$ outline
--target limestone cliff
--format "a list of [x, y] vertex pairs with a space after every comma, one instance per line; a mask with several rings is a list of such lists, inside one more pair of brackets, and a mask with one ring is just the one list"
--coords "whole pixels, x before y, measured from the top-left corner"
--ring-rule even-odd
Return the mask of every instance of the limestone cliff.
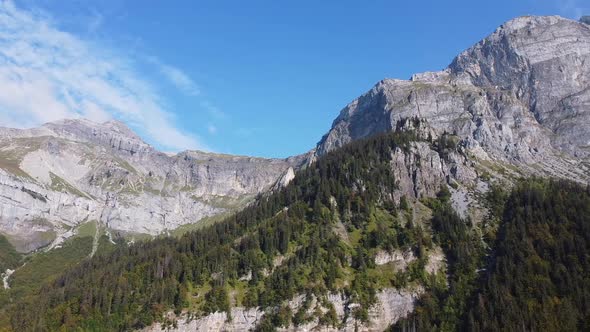
[[29, 251], [48, 244], [79, 224], [88, 221], [97, 221], [110, 229], [127, 233], [159, 234], [199, 220], [228, 212], [243, 206], [258, 194], [274, 186], [287, 183], [290, 179], [297, 159], [291, 161], [226, 155], [191, 151], [170, 155], [158, 151], [144, 142], [123, 124], [115, 121], [99, 124], [84, 120], [65, 120], [30, 130], [0, 129], [0, 232], [8, 235], [21, 251]]
[[406, 130], [404, 124], [409, 119], [419, 119], [427, 128], [423, 129], [435, 139], [445, 134], [454, 136], [464, 153], [473, 162], [492, 160], [516, 167], [523, 173], [565, 177], [583, 181], [588, 177], [587, 157], [590, 146], [590, 25], [555, 16], [547, 17], [520, 17], [505, 23], [489, 36], [456, 57], [448, 68], [439, 72], [430, 72], [413, 75], [410, 80], [384, 79], [368, 92], [352, 102], [343, 109], [330, 130], [322, 139], [316, 148], [316, 157], [356, 139], [391, 130]]

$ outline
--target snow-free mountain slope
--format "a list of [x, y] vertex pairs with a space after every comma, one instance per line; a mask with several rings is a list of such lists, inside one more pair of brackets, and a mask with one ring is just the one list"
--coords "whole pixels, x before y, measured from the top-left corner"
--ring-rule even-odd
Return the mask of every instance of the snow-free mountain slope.
[[296, 158], [291, 161], [216, 154], [197, 151], [186, 151], [173, 155], [160, 152], [144, 142], [122, 123], [115, 121], [99, 124], [84, 120], [64, 120], [33, 129], [21, 130], [0, 128], [0, 231], [8, 236], [23, 251], [31, 250], [67, 235], [69, 230], [84, 222], [97, 221], [107, 228], [127, 233], [158, 234], [175, 228], [242, 207], [259, 193], [269, 189], [297, 162]]
[[445, 133], [455, 135], [467, 152], [479, 159], [499, 160], [520, 167], [532, 173], [582, 179], [587, 175], [581, 161], [588, 156], [590, 145], [590, 25], [555, 16], [545, 17], [526, 16], [514, 19], [504, 24], [489, 36], [456, 57], [448, 68], [442, 71], [416, 74], [409, 80], [386, 79], [378, 83], [374, 88], [345, 107], [335, 121], [331, 129], [318, 145], [316, 154], [321, 155], [353, 140], [386, 131], [398, 129], [400, 121], [411, 118], [423, 119], [435, 138]]

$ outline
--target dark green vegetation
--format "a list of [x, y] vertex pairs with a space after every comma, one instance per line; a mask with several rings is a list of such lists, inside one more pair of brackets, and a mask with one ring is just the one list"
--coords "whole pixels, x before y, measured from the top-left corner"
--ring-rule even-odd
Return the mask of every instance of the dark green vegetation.
[[18, 253], [14, 247], [4, 236], [0, 234], [0, 273], [3, 272], [7, 269], [13, 269], [17, 267], [22, 257], [20, 253]]
[[10, 298], [17, 299], [37, 291], [45, 282], [53, 280], [66, 269], [74, 265], [82, 260], [90, 254], [92, 247], [92, 237], [80, 237], [67, 242], [61, 247], [47, 252], [43, 252], [36, 254], [25, 260], [24, 265], [16, 270], [16, 271], [11, 277], [11, 288], [9, 294]]
[[[445, 331], [548, 330], [588, 330], [590, 293], [590, 191], [573, 183], [536, 179], [523, 181], [509, 194], [494, 185], [485, 200], [491, 214], [479, 225], [459, 218], [450, 205], [450, 194], [446, 186], [442, 186], [438, 197], [422, 200], [433, 213], [429, 222], [416, 222], [415, 214], [418, 205], [403, 196], [398, 205], [393, 198], [397, 185], [390, 164], [393, 149], [409, 155], [411, 142], [419, 139], [410, 133], [391, 133], [357, 142], [325, 156], [298, 174], [288, 186], [272, 194], [259, 197], [249, 207], [221, 221], [178, 237], [162, 238], [100, 251], [92, 258], [69, 266], [63, 274], [53, 270], [44, 277], [39, 275], [22, 296], [16, 296], [18, 288], [13, 289], [12, 301], [3, 303], [2, 313], [8, 320], [0, 321], [0, 327], [15, 331], [92, 330], [128, 330], [145, 327], [156, 321], [168, 322], [162, 316], [169, 311], [189, 313], [193, 317], [219, 311], [229, 312], [231, 306], [262, 307], [267, 313], [258, 327], [263, 332], [279, 326], [300, 325], [317, 317], [322, 325], [340, 327], [342, 322], [326, 299], [327, 294], [340, 291], [350, 303], [360, 304], [346, 314], [360, 321], [368, 320], [368, 310], [376, 301], [377, 292], [384, 287], [409, 288], [420, 285], [426, 289], [418, 301], [414, 312], [394, 326], [393, 330]], [[375, 266], [375, 254], [381, 250], [411, 250], [417, 258], [404, 270], [396, 270], [390, 265]], [[443, 249], [447, 260], [447, 271], [431, 274], [424, 272], [429, 253], [436, 245]], [[443, 139], [429, 143], [443, 156], [457, 147], [452, 140]], [[295, 310], [286, 305], [286, 301], [304, 293], [302, 309]], [[313, 297], [325, 305], [326, 311], [309, 311]], [[79, 247], [79, 254], [86, 254], [90, 248]]]
[[425, 283], [426, 291], [419, 299], [416, 305], [415, 311], [406, 318], [397, 323], [393, 330], [403, 331], [413, 327], [418, 331], [456, 331], [462, 329], [462, 318], [469, 307], [471, 298], [479, 286], [479, 279], [476, 271], [481, 267], [484, 253], [484, 247], [482, 242], [471, 227], [455, 213], [448, 202], [449, 196], [445, 191], [441, 191], [438, 201], [429, 201], [430, 205], [433, 209], [432, 227], [434, 236], [433, 241], [441, 246], [447, 259], [447, 278], [436, 275], [429, 278]]
[[[299, 174], [289, 186], [274, 194], [258, 198], [253, 205], [221, 222], [178, 238], [162, 238], [129, 246], [122, 246], [111, 253], [100, 253], [67, 271], [53, 282], [44, 285], [37, 296], [21, 300], [9, 307], [12, 329], [18, 331], [72, 329], [79, 327], [88, 330], [124, 330], [146, 326], [162, 318], [163, 312], [188, 310], [197, 315], [229, 309], [230, 305], [257, 306], [270, 309], [262, 327], [303, 323], [311, 318], [303, 311], [293, 312], [282, 306], [284, 301], [302, 293], [322, 298], [329, 292], [342, 291], [359, 306], [350, 314], [361, 320], [368, 319], [368, 309], [375, 303], [377, 289], [397, 285], [411, 285], [424, 276], [424, 260], [409, 273], [395, 274], [390, 267], [383, 271], [373, 263], [377, 249], [412, 249], [421, 259], [431, 245], [430, 234], [408, 221], [408, 213], [400, 210], [393, 202], [392, 194], [396, 189], [395, 176], [389, 166], [392, 149], [400, 148], [409, 153], [408, 143], [416, 139], [412, 134], [389, 134], [355, 143], [329, 154]], [[323, 324], [336, 326], [340, 323], [332, 310], [320, 318]], [[251, 275], [250, 281], [242, 280], [244, 275]]]
[[[496, 188], [490, 192], [488, 200], [491, 204], [493, 214], [499, 214], [500, 225], [488, 260], [478, 263], [482, 257], [480, 245], [467, 239], [465, 224], [452, 217], [447, 219], [446, 231], [436, 227], [436, 215], [432, 225], [437, 228], [437, 233], [451, 236], [442, 242], [452, 244], [444, 248], [449, 260], [449, 285], [431, 283], [426, 293], [422, 296], [414, 313], [393, 328], [398, 331], [413, 329], [420, 331], [590, 331], [590, 189], [573, 183], [534, 179], [519, 183], [508, 198]], [[485, 269], [478, 278], [474, 270], [480, 263]], [[494, 208], [503, 205], [503, 210]]]
[[473, 331], [521, 330], [536, 331], [590, 331], [590, 188], [564, 182], [529, 181], [518, 186], [507, 201], [493, 257], [489, 262], [482, 289], [478, 294], [468, 315], [467, 328]]
[[[10, 289], [6, 290], [0, 287], [0, 331], [2, 331], [2, 327], [9, 324], [7, 310], [10, 304], [18, 300], [27, 299], [31, 301], [35, 301], [36, 295], [44, 284], [52, 282], [63, 273], [63, 271], [74, 266], [88, 257], [92, 250], [93, 238], [89, 236], [77, 236], [64, 242], [61, 247], [47, 252], [40, 252], [27, 255], [23, 258], [19, 253], [18, 260], [13, 260], [12, 268], [19, 267], [10, 278]], [[101, 236], [98, 247], [100, 252], [106, 253], [114, 249], [115, 245], [111, 244], [106, 236]], [[0, 252], [5, 253], [4, 248]]]

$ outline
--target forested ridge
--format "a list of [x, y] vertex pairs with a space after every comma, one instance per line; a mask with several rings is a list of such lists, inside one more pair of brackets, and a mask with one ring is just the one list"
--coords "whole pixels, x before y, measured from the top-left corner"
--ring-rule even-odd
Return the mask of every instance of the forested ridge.
[[494, 252], [488, 264], [483, 283], [467, 316], [467, 329], [473, 331], [521, 330], [534, 331], [590, 331], [590, 188], [573, 183], [562, 181], [529, 180], [518, 185], [507, 200], [503, 214], [503, 222], [500, 228]]
[[[444, 331], [549, 330], [588, 330], [590, 318], [590, 191], [585, 187], [570, 182], [537, 179], [521, 180], [509, 194], [500, 186], [493, 186], [485, 199], [490, 214], [481, 226], [460, 218], [451, 207], [449, 190], [443, 184], [437, 197], [423, 199], [422, 203], [433, 212], [427, 224], [415, 224], [411, 218], [413, 206], [404, 196], [399, 202], [394, 199], [397, 183], [390, 164], [393, 152], [411, 153], [410, 145], [421, 139], [410, 132], [385, 134], [352, 143], [321, 158], [298, 174], [288, 186], [271, 194], [260, 196], [252, 205], [221, 222], [176, 238], [164, 237], [102, 252], [69, 269], [34, 293], [11, 301], [0, 311], [9, 317], [8, 331], [100, 330], [122, 331], [143, 328], [157, 321], [169, 326], [175, 323], [163, 315], [169, 312], [197, 317], [218, 311], [229, 312], [232, 306], [259, 307], [267, 311], [257, 330], [270, 331], [279, 326], [299, 325], [314, 319], [322, 325], [340, 328], [342, 323], [326, 299], [327, 293], [340, 293], [357, 306], [346, 314], [361, 322], [367, 321], [369, 309], [375, 304], [377, 291], [384, 288], [424, 288], [413, 313], [393, 326], [392, 330]], [[377, 266], [374, 261], [377, 251], [412, 251], [416, 258], [403, 270], [394, 271], [390, 266]], [[425, 268], [429, 253], [434, 247], [441, 247], [446, 257], [447, 269], [437, 273], [426, 273]], [[443, 156], [457, 147], [446, 137], [424, 140]], [[294, 311], [285, 302], [302, 293], [305, 297], [303, 310]], [[313, 296], [329, 310], [310, 313], [306, 305]]]
[[[374, 263], [374, 252], [380, 248], [391, 250], [397, 248], [415, 250], [418, 255], [431, 245], [431, 239], [422, 229], [398, 218], [398, 208], [391, 197], [397, 186], [389, 164], [393, 149], [408, 151], [410, 142], [418, 139], [411, 133], [391, 133], [353, 143], [342, 149], [328, 154], [298, 174], [288, 186], [273, 194], [261, 197], [252, 205], [231, 217], [210, 227], [187, 234], [179, 238], [163, 238], [121, 247], [109, 254], [99, 254], [67, 271], [53, 282], [44, 286], [39, 293], [17, 301], [9, 310], [12, 329], [16, 331], [73, 329], [106, 330], [128, 330], [147, 326], [158, 320], [170, 309], [180, 314], [184, 309], [197, 316], [217, 311], [228, 311], [231, 304], [252, 307], [270, 308], [259, 329], [303, 323], [312, 319], [306, 312], [291, 312], [283, 306], [284, 302], [301, 293], [321, 297], [330, 292], [340, 291], [360, 305], [350, 314], [360, 321], [367, 320], [367, 311], [376, 301], [376, 289], [410, 283], [422, 277], [424, 261], [418, 261], [414, 272], [396, 276], [380, 273]], [[323, 325], [339, 326], [334, 313], [332, 309], [320, 318]], [[333, 230], [340, 222], [350, 238], [346, 239]], [[273, 265], [276, 256], [285, 258], [281, 265]], [[229, 292], [238, 294], [230, 299]]]
[[[473, 255], [475, 247], [470, 247], [460, 236], [450, 241], [451, 245], [445, 250], [450, 263], [449, 287], [431, 282], [418, 302], [414, 313], [391, 328], [396, 331], [590, 331], [590, 187], [562, 180], [527, 179], [519, 182], [508, 196], [498, 193], [498, 187], [490, 193], [488, 199], [493, 205], [490, 209], [500, 221], [499, 229], [487, 253], [487, 259], [477, 254]], [[457, 227], [456, 235], [461, 234], [464, 223], [460, 223], [452, 218], [446, 227]], [[453, 271], [457, 264], [466, 268]]]

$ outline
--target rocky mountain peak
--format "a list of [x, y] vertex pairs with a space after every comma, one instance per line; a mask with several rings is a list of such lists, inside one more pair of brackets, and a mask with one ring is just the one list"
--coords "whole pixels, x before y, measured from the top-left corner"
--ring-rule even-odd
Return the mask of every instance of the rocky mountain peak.
[[135, 138], [141, 140], [126, 124], [121, 121], [117, 120], [110, 120], [103, 123], [101, 125], [123, 135]]
[[491, 85], [506, 88], [518, 88], [525, 84], [523, 77], [531, 74], [532, 66], [548, 61], [553, 61], [568, 57], [581, 58], [587, 56], [590, 51], [589, 43], [590, 29], [587, 25], [557, 16], [522, 16], [509, 21], [502, 25], [492, 34], [459, 55], [454, 59], [449, 68], [453, 74], [459, 77], [463, 76], [475, 85]]
[[395, 129], [400, 120], [418, 118], [429, 126], [434, 137], [446, 133], [455, 134], [470, 152], [481, 157], [522, 164], [533, 164], [564, 152], [571, 157], [587, 157], [590, 149], [590, 27], [579, 22], [555, 16], [525, 16], [508, 21], [489, 36], [457, 56], [446, 70], [416, 74], [409, 80], [388, 79], [380, 81], [369, 91], [346, 106], [335, 121], [331, 129], [318, 144], [315, 154], [320, 155], [356, 139]]
[[508, 33], [519, 30], [523, 29], [532, 28], [538, 26], [547, 26], [555, 24], [561, 21], [572, 21], [557, 15], [549, 16], [540, 16], [526, 15], [518, 17], [512, 19], [499, 26], [494, 33], [494, 34], [503, 32]]
[[590, 26], [579, 22], [555, 16], [536, 17], [528, 16], [514, 19], [504, 24], [491, 35], [459, 55], [449, 67], [457, 82], [470, 84], [488, 91], [492, 89], [513, 94], [520, 103], [531, 112], [539, 124], [553, 132], [552, 145], [556, 148], [575, 156], [587, 157], [590, 138]]
[[[101, 123], [82, 118], [76, 119], [65, 119], [47, 123], [42, 126], [51, 129], [57, 134], [61, 134], [65, 136], [80, 134], [84, 131], [93, 132], [100, 132], [109, 133], [114, 136], [115, 135], [127, 137], [127, 138], [143, 142], [143, 140], [124, 123], [118, 120], [111, 120]], [[81, 137], [75, 137], [73, 138], [86, 139], [88, 135], [78, 135]]]
[[146, 143], [122, 122], [116, 120], [112, 120], [102, 123], [98, 123], [85, 119], [66, 119], [58, 121], [44, 124], [43, 127], [51, 130], [55, 136], [70, 140], [95, 144], [106, 147], [120, 153], [133, 155], [137, 153], [150, 153], [155, 151], [150, 145]]

